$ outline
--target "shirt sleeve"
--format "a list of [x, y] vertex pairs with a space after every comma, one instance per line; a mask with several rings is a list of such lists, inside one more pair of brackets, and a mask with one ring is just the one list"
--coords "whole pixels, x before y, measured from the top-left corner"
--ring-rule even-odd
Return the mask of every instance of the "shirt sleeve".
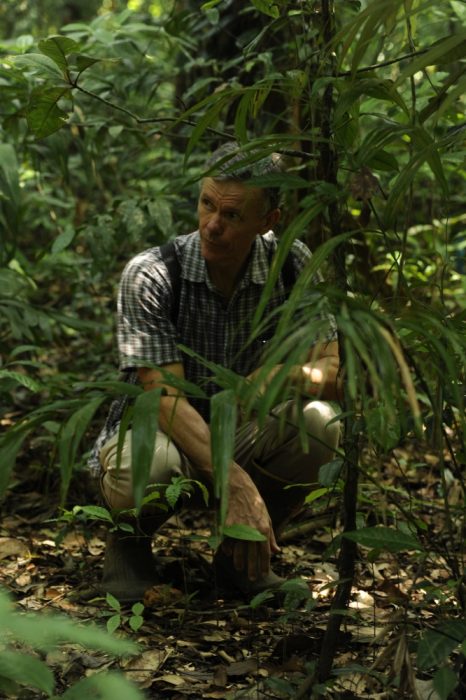
[[172, 286], [165, 263], [159, 257], [155, 248], [138, 255], [129, 262], [123, 272], [118, 293], [118, 340], [120, 369], [157, 365], [158, 366], [182, 361], [181, 353], [177, 348], [177, 334], [175, 326], [170, 318], [173, 301]]

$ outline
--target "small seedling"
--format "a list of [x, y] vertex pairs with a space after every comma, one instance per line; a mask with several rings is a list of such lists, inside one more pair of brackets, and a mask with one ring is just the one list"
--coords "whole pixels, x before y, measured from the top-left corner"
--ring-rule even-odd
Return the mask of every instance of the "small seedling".
[[143, 617], [144, 605], [140, 602], [134, 603], [131, 608], [131, 614], [123, 614], [122, 611], [120, 602], [111, 594], [107, 592], [105, 600], [110, 609], [102, 613], [103, 616], [108, 617], [106, 624], [107, 629], [109, 633], [113, 633], [118, 629], [128, 625], [133, 632], [138, 632], [144, 621]]

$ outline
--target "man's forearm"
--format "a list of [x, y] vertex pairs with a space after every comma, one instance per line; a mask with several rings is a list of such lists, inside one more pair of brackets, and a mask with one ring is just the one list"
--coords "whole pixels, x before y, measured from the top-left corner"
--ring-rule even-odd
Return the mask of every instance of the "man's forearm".
[[160, 403], [159, 420], [160, 429], [168, 435], [177, 446], [184, 453], [199, 472], [200, 476], [209, 481], [212, 481], [212, 471], [211, 438], [209, 426], [195, 408], [183, 396], [163, 396]]

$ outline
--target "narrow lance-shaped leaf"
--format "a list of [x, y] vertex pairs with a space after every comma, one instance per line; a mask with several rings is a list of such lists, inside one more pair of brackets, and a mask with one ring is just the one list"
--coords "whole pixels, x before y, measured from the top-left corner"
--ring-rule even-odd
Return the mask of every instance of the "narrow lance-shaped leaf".
[[162, 389], [154, 389], [140, 394], [134, 403], [131, 438], [131, 454], [133, 485], [133, 493], [137, 510], [141, 507], [146, 488], [149, 482], [151, 465], [155, 448], [160, 400]]
[[[459, 60], [466, 55], [466, 31], [464, 30], [451, 36], [446, 37], [434, 45], [426, 52], [413, 60], [401, 71], [397, 81], [398, 84], [402, 83], [407, 78], [424, 69], [429, 66], [449, 60]], [[456, 52], [455, 49], [461, 49]]]
[[16, 461], [17, 455], [25, 439], [32, 428], [28, 426], [29, 427], [22, 430], [12, 431], [3, 438], [0, 444], [0, 498], [2, 498], [7, 488], [12, 471]]
[[101, 698], [107, 700], [110, 698], [129, 700], [144, 700], [144, 696], [138, 688], [127, 680], [124, 675], [113, 672], [108, 673], [98, 673], [86, 678], [80, 680], [65, 691], [60, 697], [66, 700], [81, 700], [84, 698]]
[[[3, 192], [11, 201], [14, 206], [18, 207], [20, 202], [21, 192], [19, 181], [19, 167], [15, 149], [12, 144], [0, 144], [0, 180]], [[1, 176], [3, 172], [3, 179]]]
[[220, 506], [219, 519], [221, 532], [224, 527], [228, 504], [228, 485], [230, 465], [233, 457], [236, 426], [236, 402], [234, 392], [230, 390], [225, 390], [214, 395], [211, 400], [211, 442], [215, 497], [220, 500]]
[[98, 408], [105, 399], [105, 396], [99, 396], [84, 405], [71, 416], [61, 432], [59, 442], [60, 467], [61, 477], [61, 491], [62, 503], [64, 502], [71, 478], [72, 472], [75, 462], [78, 446], [93, 416]]
[[358, 530], [344, 533], [343, 536], [363, 546], [378, 549], [385, 549], [392, 552], [411, 550], [423, 551], [423, 547], [414, 536], [405, 532], [398, 530], [380, 526], [364, 528]]
[[33, 687], [45, 693], [50, 696], [53, 692], [55, 683], [53, 674], [43, 661], [33, 656], [26, 653], [22, 653], [3, 649], [0, 655], [0, 677], [4, 677], [21, 684]]
[[12, 370], [2, 369], [0, 372], [0, 381], [2, 378], [11, 379], [25, 387], [34, 392], [38, 392], [42, 389], [42, 385], [37, 381], [27, 375]]

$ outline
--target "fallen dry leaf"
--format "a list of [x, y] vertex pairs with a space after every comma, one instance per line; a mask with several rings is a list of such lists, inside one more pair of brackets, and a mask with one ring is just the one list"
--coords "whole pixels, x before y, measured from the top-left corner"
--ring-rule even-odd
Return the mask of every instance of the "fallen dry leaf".
[[0, 560], [10, 557], [20, 557], [25, 558], [31, 556], [28, 545], [22, 540], [14, 538], [8, 537], [0, 537]]

